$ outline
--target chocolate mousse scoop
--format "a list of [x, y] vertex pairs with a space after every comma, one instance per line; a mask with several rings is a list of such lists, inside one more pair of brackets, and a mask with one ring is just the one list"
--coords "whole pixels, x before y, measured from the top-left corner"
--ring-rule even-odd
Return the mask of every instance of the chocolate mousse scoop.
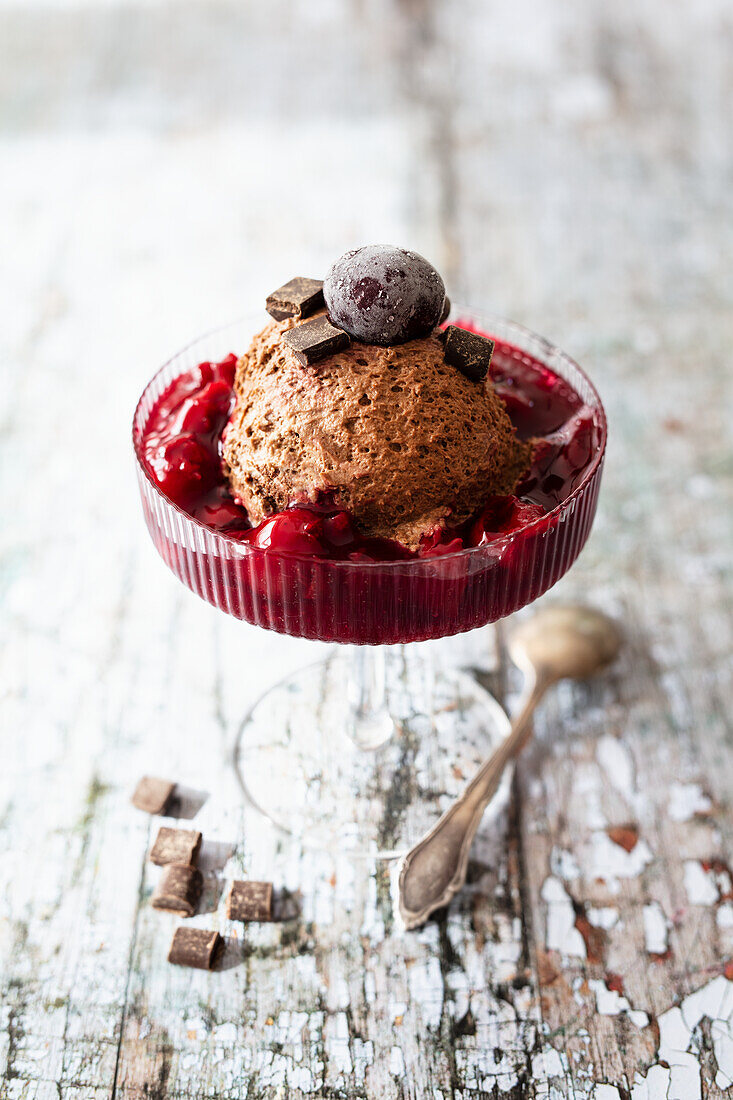
[[[299, 323], [290, 317], [266, 325], [238, 363], [235, 382], [236, 404], [224, 438], [224, 462], [231, 489], [255, 524], [295, 503], [316, 503], [324, 497], [350, 512], [363, 534], [394, 539], [416, 550], [422, 537], [446, 523], [458, 524], [478, 510], [490, 496], [511, 494], [530, 461], [531, 444], [518, 441], [505, 407], [488, 379], [472, 380], [446, 360], [443, 333], [435, 327], [426, 335], [390, 346], [352, 341], [350, 345], [305, 367], [283, 336]], [[442, 310], [442, 298], [437, 305], [437, 322]]]

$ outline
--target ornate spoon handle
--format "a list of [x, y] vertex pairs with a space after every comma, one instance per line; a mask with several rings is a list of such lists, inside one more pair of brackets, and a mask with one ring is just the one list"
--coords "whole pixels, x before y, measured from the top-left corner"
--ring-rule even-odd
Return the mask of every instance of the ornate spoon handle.
[[465, 880], [471, 844], [487, 805], [495, 793], [508, 762], [520, 752], [530, 735], [533, 712], [552, 681], [551, 677], [541, 674], [536, 677], [523, 705], [507, 737], [471, 780], [463, 793], [443, 815], [436, 824], [403, 859], [398, 882], [400, 916], [408, 930], [421, 925], [433, 911], [447, 904], [460, 889]]

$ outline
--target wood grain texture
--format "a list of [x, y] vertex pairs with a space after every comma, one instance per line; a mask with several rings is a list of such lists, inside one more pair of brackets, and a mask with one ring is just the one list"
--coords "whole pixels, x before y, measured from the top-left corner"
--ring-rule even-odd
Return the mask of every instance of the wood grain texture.
[[[733, 22], [725, 0], [668, 9], [657, 0], [611, 10], [599, 0], [502, 5], [471, 0], [271, 0], [267, 3], [0, 0], [3, 245], [0, 255], [2, 562], [0, 637], [3, 759], [0, 769], [0, 1097], [31, 1099], [336, 1097], [645, 1100], [724, 1097], [733, 1077], [733, 887], [731, 880], [732, 481], [733, 153], [729, 137]], [[629, 639], [622, 662], [595, 686], [558, 688], [537, 717], [537, 740], [519, 765], [510, 814], [479, 835], [468, 888], [442, 918], [410, 937], [395, 931], [385, 874], [333, 857], [279, 847], [244, 813], [225, 757], [240, 716], [265, 684], [318, 656], [321, 646], [262, 634], [219, 615], [175, 584], [145, 539], [128, 447], [135, 398], [156, 365], [196, 332], [240, 314], [295, 272], [319, 274], [341, 250], [370, 239], [400, 242], [429, 255], [443, 271], [451, 296], [507, 314], [554, 338], [590, 370], [606, 402], [612, 434], [600, 514], [588, 548], [553, 596], [590, 600], [622, 619]], [[236, 846], [226, 868], [208, 873], [202, 914], [190, 923], [225, 934], [227, 969], [213, 975], [170, 968], [164, 961], [175, 921], [149, 907], [158, 871], [145, 861], [157, 827], [128, 803], [140, 774], [169, 775], [210, 795], [194, 822], [208, 840]], [[230, 927], [218, 897], [225, 878], [270, 879], [302, 896], [301, 919], [284, 925]], [[485, 631], [434, 645], [440, 659], [483, 670], [513, 695], [519, 683]]]

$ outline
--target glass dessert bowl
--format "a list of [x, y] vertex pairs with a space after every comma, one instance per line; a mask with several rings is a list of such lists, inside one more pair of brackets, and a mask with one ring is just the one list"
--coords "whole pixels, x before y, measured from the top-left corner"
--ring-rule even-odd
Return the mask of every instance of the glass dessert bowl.
[[[243, 719], [234, 754], [236, 771], [249, 802], [281, 829], [316, 847], [340, 846], [375, 855], [393, 855], [412, 845], [435, 821], [484, 758], [508, 731], [508, 718], [493, 698], [470, 676], [436, 663], [430, 647], [407, 645], [471, 630], [502, 619], [545, 593], [571, 567], [589, 535], [597, 503], [606, 441], [605, 413], [594, 387], [576, 364], [547, 341], [514, 324], [455, 307], [450, 322], [495, 340], [491, 374], [520, 438], [534, 439], [532, 465], [513, 496], [491, 499], [478, 514], [453, 528], [448, 526], [410, 551], [386, 540], [363, 537], [329, 498], [290, 508], [251, 528], [220, 473], [221, 431], [232, 409], [234, 356], [248, 347], [260, 323], [256, 316], [218, 330], [189, 345], [158, 372], [143, 393], [134, 416], [133, 437], [144, 514], [153, 542], [167, 565], [192, 591], [227, 613], [269, 630], [338, 644], [332, 656], [272, 687]], [[180, 463], [166, 464], [174, 480], [166, 483], [150, 455], [172, 424], [175, 447], [186, 432]], [[199, 480], [200, 494], [180, 495], [175, 479], [180, 474]]]

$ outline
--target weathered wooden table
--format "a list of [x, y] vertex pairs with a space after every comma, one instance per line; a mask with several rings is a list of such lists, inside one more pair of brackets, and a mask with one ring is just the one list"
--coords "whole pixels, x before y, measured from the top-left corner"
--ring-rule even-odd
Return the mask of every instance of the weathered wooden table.
[[[598, 1100], [723, 1097], [733, 1082], [733, 884], [731, 880], [731, 395], [733, 204], [730, 120], [732, 21], [726, 0], [669, 7], [658, 0], [610, 9], [599, 0], [478, 5], [472, 0], [271, 0], [267, 3], [0, 0], [2, 315], [2, 738], [0, 770], [0, 1097], [70, 1098], [479, 1097], [592, 1097]], [[240, 314], [291, 273], [318, 273], [347, 246], [375, 239], [411, 244], [444, 271], [451, 295], [512, 316], [560, 342], [591, 371], [608, 406], [612, 439], [599, 517], [589, 547], [553, 596], [589, 600], [620, 617], [629, 635], [622, 661], [595, 685], [557, 689], [537, 717], [537, 738], [518, 768], [509, 814], [479, 835], [467, 889], [448, 912], [415, 935], [396, 933], [383, 871], [277, 844], [243, 809], [226, 755], [241, 713], [263, 686], [318, 654], [322, 647], [262, 634], [220, 615], [176, 584], [148, 544], [136, 497], [128, 431], [135, 397], [156, 364], [197, 331]], [[166, 965], [172, 920], [151, 911], [150, 824], [127, 801], [141, 772], [171, 774], [211, 794], [195, 822], [209, 838], [237, 848], [218, 880], [246, 873], [301, 892], [302, 916], [293, 923], [248, 928], [227, 951], [228, 969], [211, 975]], [[440, 643], [442, 658], [489, 675], [498, 692], [518, 686], [490, 630]], [[229, 932], [221, 906], [195, 922]]]

